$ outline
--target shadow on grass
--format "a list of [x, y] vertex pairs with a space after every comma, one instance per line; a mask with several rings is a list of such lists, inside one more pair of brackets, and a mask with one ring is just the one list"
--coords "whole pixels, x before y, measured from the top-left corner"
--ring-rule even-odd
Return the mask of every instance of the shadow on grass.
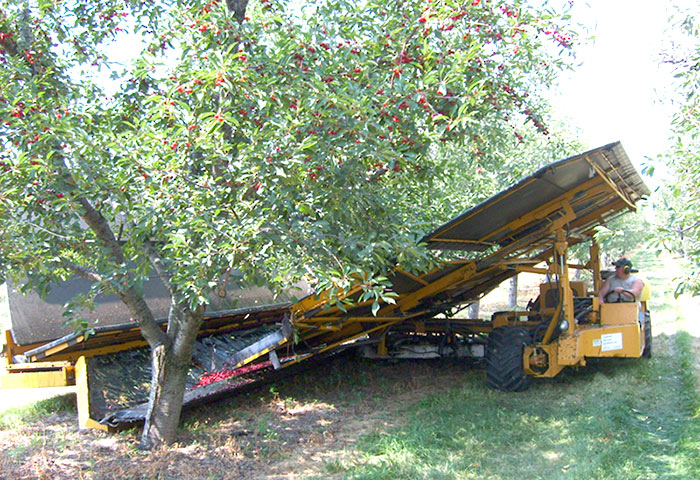
[[422, 388], [428, 383], [436, 383], [443, 379], [447, 384], [456, 377], [472, 377], [479, 374], [466, 367], [463, 362], [450, 359], [441, 359], [422, 361], [404, 361], [398, 362], [370, 360], [355, 355], [352, 350], [320, 361], [299, 364], [299, 368], [278, 379], [259, 384], [240, 394], [209, 404], [201, 405], [183, 413], [184, 424], [205, 416], [220, 420], [237, 411], [264, 406], [279, 400], [289, 403], [323, 403], [342, 408], [352, 408], [356, 410], [369, 409], [380, 406], [383, 401], [403, 391], [408, 392]]
[[527, 392], [506, 393], [489, 390], [481, 379], [457, 386], [445, 394], [427, 397], [404, 411], [405, 425], [387, 434], [370, 433], [363, 437], [359, 445], [363, 460], [346, 471], [347, 478], [377, 479], [410, 478], [478, 479], [487, 478], [668, 479], [700, 478], [697, 442], [687, 440], [697, 438], [700, 428], [693, 414], [697, 399], [694, 388], [678, 371], [679, 335], [655, 337], [657, 356], [649, 360], [609, 359], [591, 362], [587, 368], [564, 372], [553, 380], [536, 380]]

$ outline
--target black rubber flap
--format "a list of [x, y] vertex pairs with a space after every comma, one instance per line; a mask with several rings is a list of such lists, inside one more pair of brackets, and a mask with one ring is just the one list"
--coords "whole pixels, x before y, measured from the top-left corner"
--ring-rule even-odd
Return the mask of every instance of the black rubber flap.
[[[197, 340], [193, 353], [193, 359], [188, 375], [184, 400], [187, 406], [252, 381], [255, 374], [272, 366], [269, 360], [249, 363], [287, 341], [291, 337], [292, 329], [287, 319], [280, 325], [267, 325], [254, 329], [207, 336]], [[150, 348], [141, 348], [113, 354], [88, 358], [87, 363], [90, 416], [112, 426], [140, 421], [145, 417], [150, 387], [151, 373]]]

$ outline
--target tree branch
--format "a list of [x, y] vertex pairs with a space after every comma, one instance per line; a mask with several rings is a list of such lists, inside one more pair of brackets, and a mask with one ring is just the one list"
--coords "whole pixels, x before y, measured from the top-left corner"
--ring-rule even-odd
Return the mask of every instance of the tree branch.
[[156, 322], [152, 312], [143, 298], [133, 286], [128, 288], [117, 290], [116, 295], [124, 302], [136, 321], [144, 338], [152, 348], [163, 345], [169, 348], [171, 343], [167, 336], [160, 328]]
[[682, 234], [687, 232], [695, 228], [699, 225], [700, 225], [700, 219], [692, 224], [680, 230], [679, 233]]
[[32, 222], [19, 218], [13, 216], [13, 220], [19, 223], [22, 223], [29, 226], [34, 228], [56, 238], [67, 241], [71, 238], [51, 231], [36, 224]]
[[[158, 345], [169, 347], [171, 343], [166, 335], [157, 324], [150, 308], [141, 294], [132, 286], [126, 287], [127, 283], [125, 280], [123, 288], [117, 288], [115, 293], [127, 306], [140, 328], [143, 336], [152, 348]], [[125, 258], [120, 244], [117, 240], [108, 222], [100, 212], [95, 209], [88, 199], [78, 195], [74, 201], [83, 208], [83, 212], [77, 212], [94, 233], [98, 239], [109, 251], [108, 255], [116, 263], [121, 265], [125, 264]]]
[[153, 243], [147, 239], [142, 242], [143, 248], [156, 272], [170, 294], [171, 298], [175, 297], [176, 292], [174, 287], [170, 281], [170, 273], [167, 268], [163, 259]]
[[63, 266], [75, 274], [81, 277], [96, 283], [105, 283], [101, 275], [97, 272], [92, 269], [80, 265], [67, 259], [62, 258], [60, 261]]
[[244, 21], [248, 0], [227, 0], [227, 5], [229, 9], [233, 12], [234, 16], [240, 25]]
[[125, 261], [121, 246], [114, 235], [109, 224], [102, 214], [93, 207], [89, 200], [81, 196], [76, 196], [75, 201], [83, 208], [83, 212], [78, 212], [79, 216], [82, 218], [95, 234], [98, 239], [110, 250], [110, 255], [115, 262], [121, 264], [125, 263]]

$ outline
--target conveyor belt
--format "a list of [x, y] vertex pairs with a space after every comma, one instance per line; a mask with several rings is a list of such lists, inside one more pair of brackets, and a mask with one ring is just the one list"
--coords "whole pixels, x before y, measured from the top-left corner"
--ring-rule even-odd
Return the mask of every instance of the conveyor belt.
[[[185, 398], [193, 401], [202, 399], [211, 391], [227, 390], [245, 380], [241, 375], [270, 367], [269, 361], [259, 363], [251, 367], [241, 367], [250, 363], [288, 340], [293, 332], [287, 318], [279, 325], [265, 325], [253, 330], [240, 331], [206, 336], [198, 339], [195, 345], [190, 369], [188, 373]], [[138, 406], [147, 402], [150, 389], [151, 367], [149, 348], [145, 347], [112, 354], [87, 358], [88, 386], [91, 418], [104, 419], [104, 423], [113, 425], [121, 418], [129, 418], [128, 422], [133, 421], [135, 413], [120, 415], [121, 411], [142, 412]], [[227, 375], [221, 376], [221, 371]]]
[[[618, 142], [613, 143], [551, 164], [444, 224], [422, 238], [429, 248], [450, 251], [450, 259], [431, 272], [415, 275], [398, 266], [388, 274], [396, 296], [393, 303], [380, 303], [378, 312], [372, 301], [359, 301], [362, 291], [360, 284], [341, 294], [341, 298], [355, 301], [341, 306], [323, 292], [313, 295], [292, 295], [273, 301], [271, 296], [261, 303], [216, 308], [216, 313], [208, 314], [196, 345], [185, 397], [186, 405], [233, 391], [270, 374], [274, 366], [285, 368], [304, 360], [334, 353], [360, 340], [378, 343], [392, 329], [419, 334], [449, 332], [466, 336], [488, 332], [490, 323], [476, 319], [452, 323], [448, 320], [455, 310], [480, 298], [506, 279], [551, 257], [555, 238], [564, 238], [571, 245], [588, 239], [598, 226], [634, 208], [636, 203], [649, 192]], [[143, 418], [150, 377], [149, 355], [139, 331], [133, 324], [124, 324], [124, 307], [105, 302], [119, 311], [110, 311], [111, 318], [122, 320], [98, 327], [90, 337], [71, 333], [57, 340], [52, 337], [22, 350], [23, 360], [40, 366], [44, 362], [74, 362], [85, 355], [90, 388], [90, 417], [111, 424], [136, 421]], [[34, 341], [47, 314], [29, 300], [27, 313], [13, 310], [13, 328], [17, 318], [20, 325], [32, 324], [23, 334]], [[51, 327], [61, 315], [55, 313], [55, 304], [52, 319], [45, 335], [55, 334]], [[289, 350], [280, 353], [281, 360], [274, 351], [281, 346]], [[291, 326], [282, 327], [284, 317], [291, 319]]]

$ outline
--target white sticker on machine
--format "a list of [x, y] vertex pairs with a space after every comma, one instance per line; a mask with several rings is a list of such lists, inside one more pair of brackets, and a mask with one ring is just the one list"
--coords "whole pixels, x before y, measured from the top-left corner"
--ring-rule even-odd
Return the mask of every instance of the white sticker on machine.
[[618, 350], [623, 348], [622, 332], [606, 334], [601, 335], [601, 351], [605, 352], [606, 351]]

